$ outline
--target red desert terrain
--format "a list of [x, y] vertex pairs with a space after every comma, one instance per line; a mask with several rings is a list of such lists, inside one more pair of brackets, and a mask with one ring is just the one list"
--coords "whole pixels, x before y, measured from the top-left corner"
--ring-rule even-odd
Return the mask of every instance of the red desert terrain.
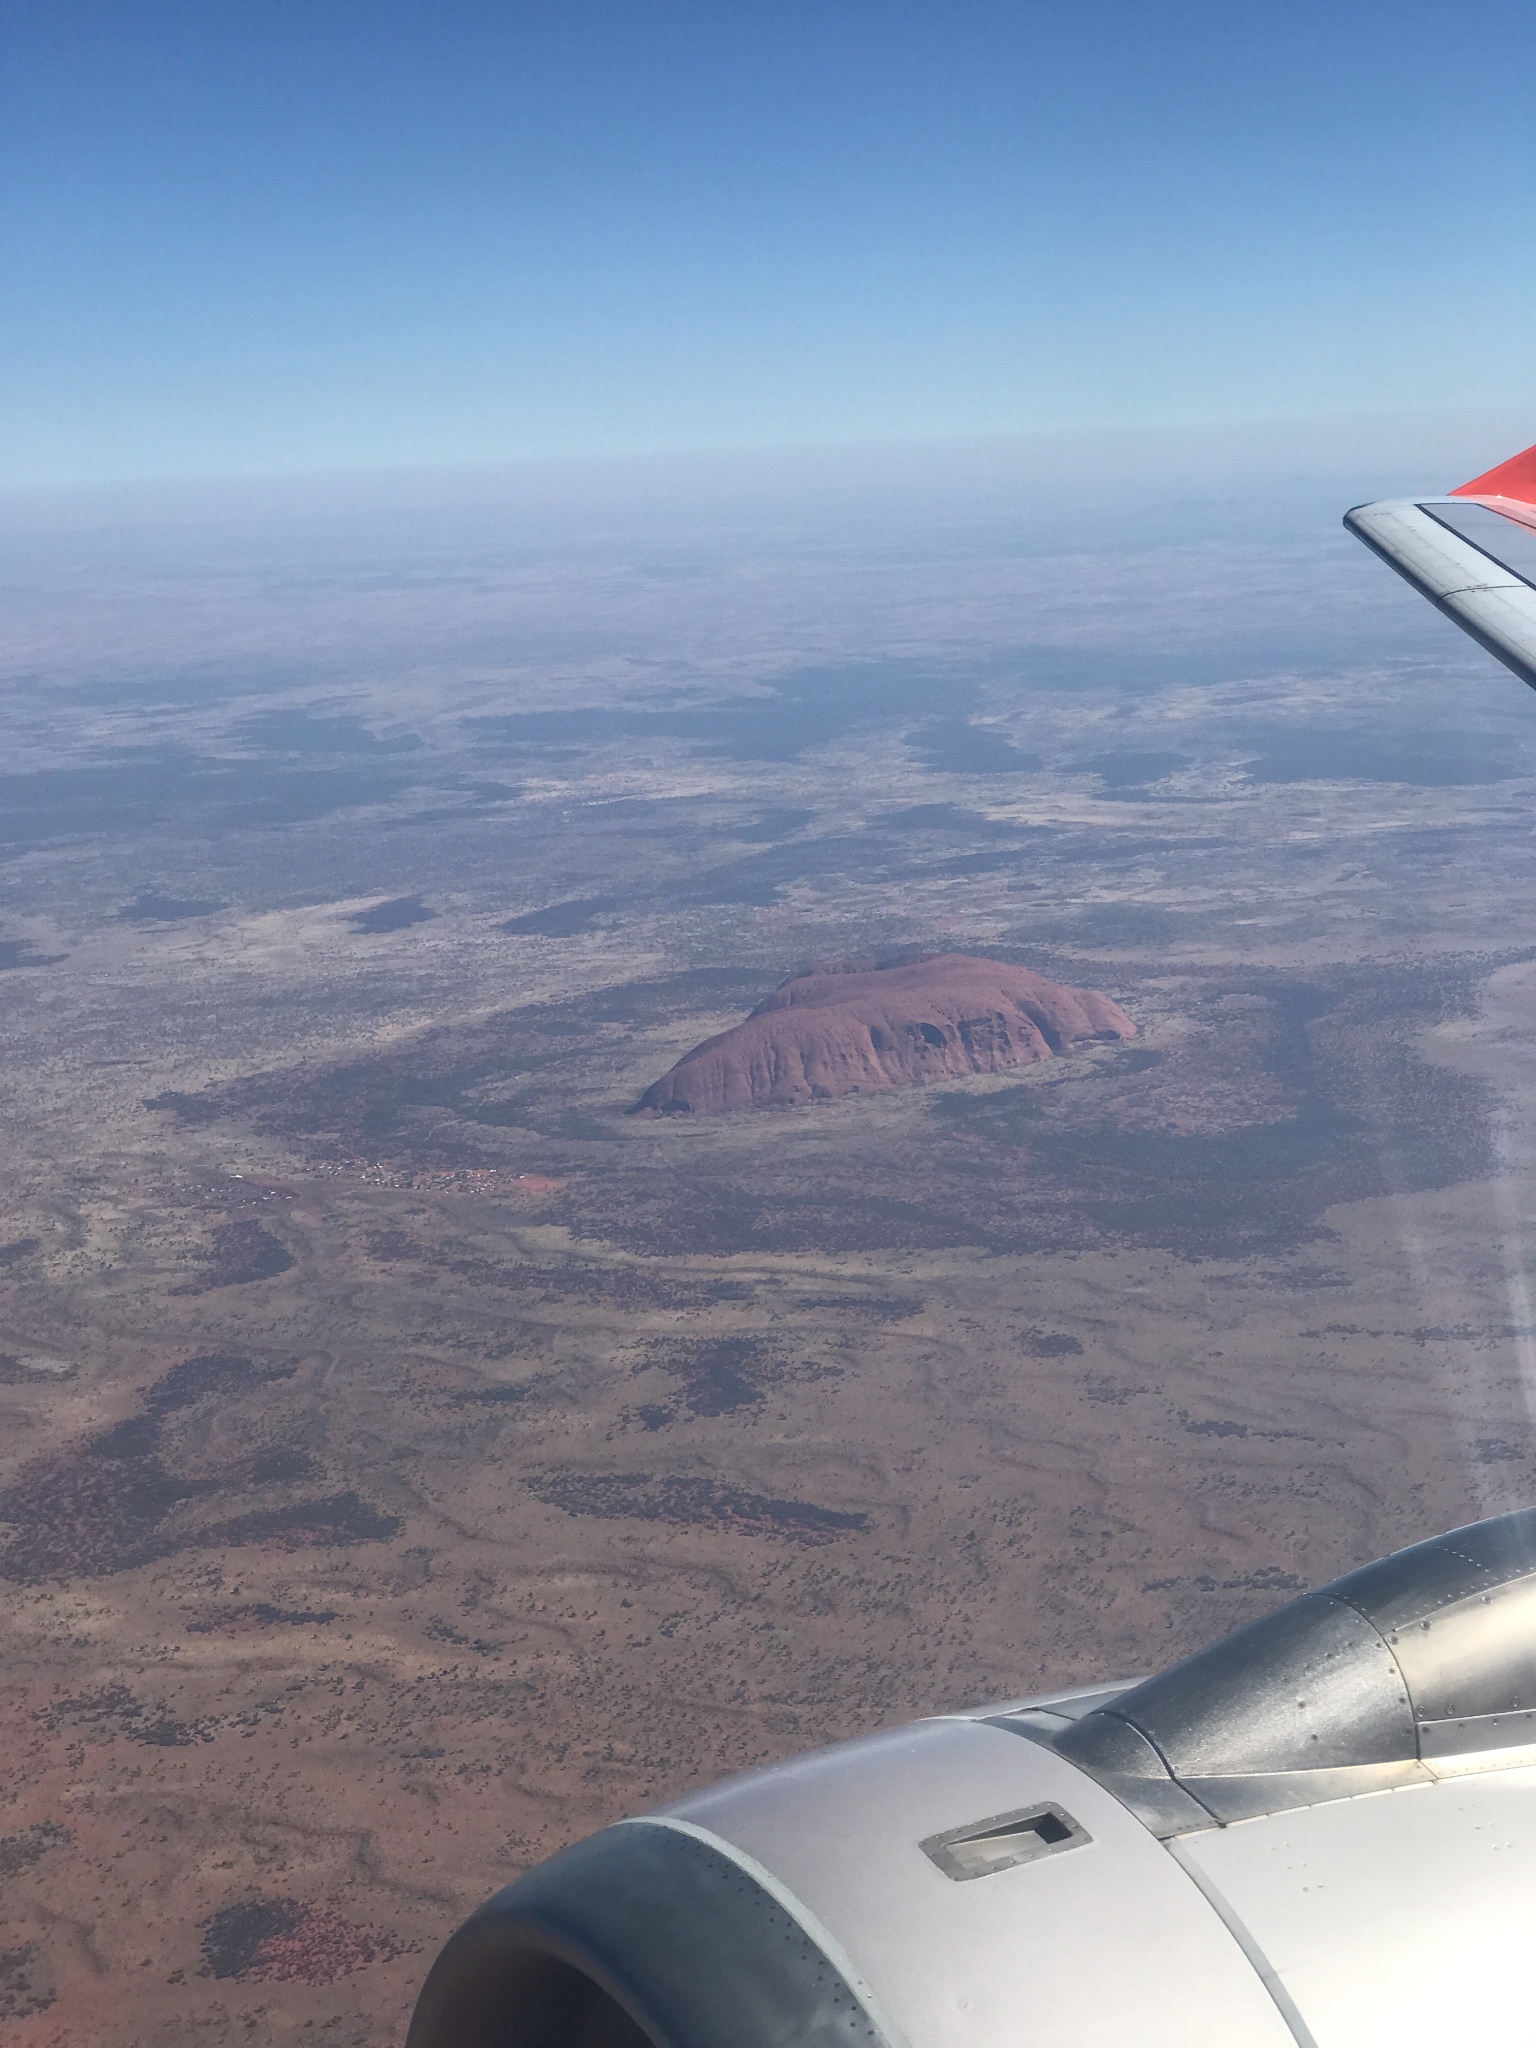
[[1019, 966], [960, 953], [817, 966], [787, 979], [739, 1025], [694, 1047], [639, 1099], [635, 1114], [683, 1114], [798, 1104], [1000, 1070], [1044, 1060], [1085, 1041], [1132, 1038], [1136, 1028], [1117, 1005], [1101, 993], [1062, 986]]

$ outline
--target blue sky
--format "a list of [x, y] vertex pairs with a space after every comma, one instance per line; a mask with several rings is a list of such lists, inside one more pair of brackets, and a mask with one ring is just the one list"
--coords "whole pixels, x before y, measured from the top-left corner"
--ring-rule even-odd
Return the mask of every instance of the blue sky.
[[877, 441], [1526, 404], [1536, 433], [1536, 266], [1532, 262], [1536, 10], [1528, 1], [1069, 4], [673, 4], [210, 0], [184, 5], [53, 1], [6, 11], [0, 57], [0, 478], [18, 484]]

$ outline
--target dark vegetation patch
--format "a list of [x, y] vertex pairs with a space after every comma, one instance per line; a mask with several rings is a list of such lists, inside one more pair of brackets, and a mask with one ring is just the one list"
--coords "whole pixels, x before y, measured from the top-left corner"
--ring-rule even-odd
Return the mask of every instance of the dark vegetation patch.
[[402, 1229], [393, 1227], [369, 1232], [363, 1241], [368, 1256], [382, 1263], [422, 1259], [430, 1256], [429, 1250]]
[[642, 1263], [587, 1262], [553, 1256], [536, 1263], [532, 1258], [515, 1264], [482, 1257], [456, 1258], [445, 1252], [429, 1262], [473, 1288], [519, 1294], [527, 1301], [566, 1300], [634, 1311], [649, 1308], [685, 1309], [706, 1306], [708, 1296], [702, 1284], [646, 1268]]
[[1532, 1455], [1530, 1448], [1503, 1438], [1483, 1437], [1477, 1439], [1474, 1449], [1475, 1461], [1486, 1466], [1494, 1463], [1523, 1461]]
[[886, 657], [798, 669], [778, 676], [759, 693], [729, 698], [712, 705], [689, 704], [646, 710], [618, 707], [589, 707], [466, 718], [462, 723], [481, 747], [534, 760], [548, 749], [577, 749], [626, 741], [679, 740], [708, 752], [746, 761], [785, 762], [850, 735], [933, 713], [937, 705], [957, 720], [974, 706], [982, 677], [975, 668], [919, 657]]
[[539, 1499], [572, 1515], [608, 1519], [639, 1519], [683, 1527], [720, 1528], [820, 1545], [846, 1532], [866, 1529], [869, 1518], [864, 1513], [836, 1511], [798, 1500], [770, 1497], [700, 1477], [655, 1477], [642, 1474], [587, 1474], [561, 1470], [536, 1476], [527, 1483]]
[[409, 928], [437, 918], [438, 913], [425, 905], [420, 896], [408, 896], [385, 901], [351, 915], [349, 922], [354, 933], [369, 935], [385, 934]]
[[[925, 863], [927, 875], [932, 878], [1014, 873], [1022, 875], [1021, 886], [1028, 891], [1037, 886], [1030, 872], [1039, 869], [1038, 850], [1027, 843], [955, 855]], [[1019, 828], [1025, 832], [1033, 828]]]
[[0, 1519], [14, 1531], [0, 1558], [0, 1576], [15, 1582], [105, 1576], [187, 1550], [262, 1542], [282, 1549], [382, 1540], [396, 1533], [400, 1523], [351, 1491], [252, 1512], [203, 1527], [189, 1526], [176, 1512], [191, 1502], [216, 1494], [245, 1494], [252, 1484], [279, 1484], [309, 1474], [306, 1456], [277, 1446], [214, 1477], [189, 1478], [177, 1472], [166, 1432], [169, 1418], [208, 1397], [231, 1400], [293, 1375], [292, 1364], [259, 1362], [231, 1354], [211, 1354], [178, 1363], [148, 1392], [142, 1412], [57, 1453], [32, 1461], [0, 1496]]
[[142, 1106], [152, 1111], [163, 1111], [174, 1115], [179, 1123], [187, 1127], [197, 1127], [215, 1122], [221, 1113], [217, 1098], [208, 1093], [196, 1094], [179, 1091], [165, 1091], [156, 1097], [143, 1099]]
[[338, 1610], [287, 1609], [267, 1602], [258, 1601], [225, 1605], [204, 1611], [186, 1621], [187, 1632], [197, 1634], [234, 1634], [249, 1633], [276, 1627], [329, 1624], [338, 1618]]
[[255, 1543], [286, 1550], [347, 1545], [392, 1539], [402, 1526], [399, 1518], [382, 1510], [353, 1491], [349, 1490], [325, 1497], [252, 1512], [203, 1529], [198, 1538], [199, 1547], [236, 1546]]
[[815, 839], [766, 847], [720, 863], [691, 880], [680, 882], [669, 891], [669, 903], [716, 907], [772, 907], [788, 885], [801, 881], [823, 882], [848, 870], [876, 875], [888, 872], [891, 859], [901, 861], [901, 848], [866, 831], [827, 834]]
[[291, 1379], [297, 1369], [289, 1362], [257, 1361], [240, 1354], [218, 1353], [197, 1356], [177, 1363], [152, 1386], [145, 1397], [146, 1410], [154, 1416], [187, 1408], [209, 1395], [238, 1394], [269, 1383]]
[[996, 820], [957, 804], [945, 802], [906, 806], [881, 813], [877, 822], [883, 829], [904, 833], [921, 832], [960, 836], [972, 840], [994, 838], [1015, 838], [1018, 829], [1012, 824]]
[[1472, 1343], [1479, 1348], [1496, 1348], [1502, 1344], [1528, 1339], [1536, 1333], [1526, 1326], [1509, 1323], [1481, 1327], [1464, 1323], [1454, 1326], [1420, 1326], [1396, 1333], [1420, 1347], [1456, 1342]]
[[1137, 949], [1187, 943], [1218, 921], [1207, 914], [1130, 900], [1087, 903], [1064, 914], [1040, 921], [1039, 936], [1059, 943]]
[[1527, 747], [1512, 747], [1509, 738], [1454, 729], [1400, 732], [1374, 727], [1361, 731], [1304, 729], [1267, 735], [1256, 758], [1247, 765], [1249, 778], [1260, 783], [1354, 780], [1431, 787], [1485, 785], [1529, 773], [1535, 763]]
[[172, 1716], [163, 1703], [143, 1702], [121, 1681], [78, 1696], [57, 1699], [35, 1717], [47, 1731], [74, 1730], [95, 1741], [130, 1740], [156, 1747], [181, 1747], [209, 1737], [211, 1724], [188, 1724]]
[[783, 805], [770, 808], [742, 821], [735, 829], [735, 836], [747, 841], [774, 840], [792, 833], [813, 822], [817, 812], [796, 806]]
[[[1493, 1169], [1487, 1085], [1421, 1059], [1413, 1040], [1432, 1025], [1475, 1010], [1479, 985], [1495, 960], [1333, 971], [1310, 983], [1271, 973], [1190, 973], [1188, 1009], [1203, 1035], [1138, 1074], [1130, 1061], [1106, 1063], [1102, 1081], [1086, 1088], [1017, 1086], [984, 1095], [944, 1094], [933, 1111], [995, 1175], [1002, 1195], [1023, 1171], [1065, 1203], [1073, 1227], [1058, 1243], [1096, 1231], [1105, 1239], [1157, 1244], [1191, 1257], [1229, 1257], [1287, 1249], [1323, 1235], [1322, 1213], [1334, 1204], [1453, 1185]], [[1262, 1120], [1204, 1132], [1177, 1128], [1185, 1105], [1198, 1108], [1205, 1073], [1262, 1075], [1289, 1109]], [[1252, 1012], [1234, 1022], [1228, 998], [1249, 997]]]
[[355, 714], [323, 714], [300, 707], [288, 707], [255, 714], [240, 721], [235, 730], [240, 742], [271, 752], [282, 752], [321, 757], [409, 753], [420, 749], [422, 742], [414, 733], [399, 733], [380, 738]]
[[274, 1446], [257, 1453], [249, 1463], [249, 1479], [255, 1485], [291, 1483], [316, 1476], [319, 1469], [318, 1463], [309, 1453], [295, 1446]]
[[1020, 750], [1002, 734], [961, 717], [934, 718], [908, 735], [907, 744], [925, 765], [942, 772], [970, 775], [1022, 774], [1040, 770], [1043, 764], [1039, 755]]
[[55, 2003], [57, 1993], [43, 1957], [36, 1944], [29, 1943], [0, 1951], [0, 2019], [22, 2019], [46, 2010]]
[[482, 1388], [456, 1391], [450, 1398], [452, 1405], [494, 1407], [523, 1404], [528, 1399], [530, 1390], [527, 1385], [507, 1383]]
[[271, 671], [265, 663], [247, 664], [233, 661], [217, 665], [195, 664], [173, 670], [157, 662], [150, 672], [125, 673], [114, 671], [85, 677], [71, 685], [68, 694], [78, 703], [108, 707], [120, 706], [135, 709], [188, 705], [203, 709], [221, 705], [260, 688], [271, 687]]
[[[1126, 706], [1135, 706], [1172, 687], [1191, 687], [1283, 671], [1295, 675], [1317, 674], [1317, 637], [1298, 621], [1294, 639], [1275, 621], [1268, 617], [1237, 630], [1161, 650], [1148, 648], [1139, 637], [1100, 644], [1027, 645], [1016, 650], [1012, 664], [1020, 681], [1030, 686], [1120, 698]], [[1209, 533], [1210, 507], [1203, 507], [1200, 516], [1207, 522], [1201, 531]]]
[[40, 1860], [49, 1850], [66, 1845], [73, 1839], [70, 1830], [56, 1823], [44, 1822], [0, 1838], [0, 1880], [16, 1876]]
[[491, 1656], [498, 1654], [506, 1646], [503, 1642], [471, 1636], [440, 1615], [429, 1619], [422, 1624], [422, 1634], [429, 1639], [446, 1643], [473, 1651], [476, 1655]]
[[1082, 1383], [1082, 1391], [1085, 1399], [1098, 1404], [1113, 1406], [1123, 1406], [1133, 1398], [1145, 1394], [1148, 1390], [1146, 1384], [1131, 1384], [1119, 1381], [1108, 1375], [1098, 1374], [1086, 1377]]
[[1227, 1418], [1193, 1418], [1182, 1408], [1177, 1415], [1179, 1425], [1186, 1433], [1220, 1439], [1246, 1439], [1251, 1437], [1268, 1441], [1292, 1441], [1315, 1442], [1310, 1432], [1294, 1428], [1267, 1428]]
[[1481, 828], [1473, 821], [1467, 820], [1432, 826], [1420, 826], [1394, 831], [1392, 841], [1394, 855], [1403, 864], [1426, 859], [1440, 865], [1449, 856], [1459, 853]]
[[400, 1952], [398, 1945], [376, 1930], [357, 1925], [329, 1905], [281, 1896], [244, 1900], [222, 1908], [201, 1922], [203, 1974], [224, 1980], [289, 1981], [323, 1985]]
[[[789, 1363], [773, 1345], [756, 1336], [738, 1335], [721, 1338], [667, 1339], [652, 1343], [634, 1371], [661, 1369], [679, 1385], [685, 1409], [695, 1417], [726, 1415], [761, 1403], [770, 1387], [842, 1376], [842, 1368], [811, 1362]], [[649, 1428], [673, 1420], [674, 1408], [665, 1405], [652, 1410], [638, 1409], [636, 1414]], [[662, 1423], [646, 1420], [648, 1413], [660, 1415]]]
[[14, 1532], [0, 1559], [0, 1573], [15, 1582], [100, 1576], [136, 1567], [181, 1547], [162, 1527], [177, 1507], [213, 1490], [213, 1481], [179, 1478], [161, 1462], [156, 1419], [144, 1415], [86, 1440], [81, 1446], [34, 1461], [0, 1496], [0, 1520], [12, 1524]]
[[215, 840], [233, 831], [309, 822], [355, 806], [380, 803], [400, 795], [417, 777], [405, 769], [371, 764], [328, 768], [291, 767], [279, 761], [226, 760], [199, 755], [184, 747], [125, 748], [117, 760], [96, 765], [0, 774], [0, 850], [15, 854], [46, 843], [114, 834], [139, 834], [172, 825], [188, 836]]
[[1072, 1228], [1070, 1216], [1030, 1211], [1011, 1220], [1002, 1202], [978, 1200], [975, 1169], [962, 1167], [960, 1181], [951, 1182], [924, 1156], [921, 1182], [905, 1198], [878, 1193], [880, 1181], [890, 1176], [889, 1158], [853, 1139], [845, 1152], [812, 1186], [762, 1174], [749, 1154], [737, 1162], [724, 1157], [715, 1171], [673, 1172], [670, 1160], [628, 1204], [615, 1199], [618, 1190], [600, 1184], [580, 1190], [582, 1200], [568, 1204], [579, 1232], [615, 1240], [636, 1251], [658, 1255], [729, 1256], [742, 1253], [850, 1253], [1003, 1244], [1011, 1251], [1059, 1248]]
[[1110, 794], [1139, 794], [1149, 786], [1188, 766], [1190, 758], [1184, 753], [1160, 749], [1121, 749], [1102, 752], [1080, 758], [1072, 764], [1079, 771], [1096, 775]]
[[748, 1008], [763, 995], [769, 979], [760, 972], [739, 968], [705, 971], [595, 993], [582, 1001], [505, 1010], [472, 1025], [435, 1027], [380, 1055], [305, 1069], [263, 1073], [194, 1093], [171, 1091], [145, 1101], [146, 1108], [171, 1112], [182, 1124], [196, 1128], [226, 1117], [248, 1121], [265, 1132], [356, 1158], [405, 1157], [422, 1166], [477, 1163], [485, 1156], [478, 1135], [526, 1125], [530, 1116], [553, 1125], [564, 1111], [564, 1090], [590, 1063], [593, 1044], [611, 1030], [627, 1033], [702, 1008]]
[[795, 1306], [802, 1309], [825, 1311], [833, 1310], [879, 1322], [904, 1320], [922, 1313], [925, 1303], [921, 1297], [842, 1294], [796, 1296]]
[[[673, 883], [658, 906], [671, 909], [681, 905], [768, 907], [780, 900], [781, 892], [792, 883], [809, 884], [826, 894], [835, 893], [849, 875], [866, 884], [892, 883], [906, 876], [931, 880], [934, 875], [1040, 867], [1041, 842], [1060, 842], [1060, 837], [1045, 828], [1011, 825], [1007, 829], [1008, 846], [990, 845], [984, 850], [939, 860], [933, 847], [893, 821], [903, 814], [887, 813], [861, 828], [787, 842], [735, 857], [690, 880]], [[969, 832], [971, 840], [991, 837], [982, 828]]]
[[1278, 1565], [1257, 1567], [1219, 1582], [1221, 1590], [1269, 1591], [1286, 1593], [1304, 1590], [1307, 1582], [1296, 1574]]
[[1026, 1333], [1022, 1340], [1022, 1347], [1027, 1355], [1038, 1359], [1047, 1359], [1072, 1355], [1081, 1355], [1084, 1348], [1080, 1340], [1068, 1334], [1035, 1330]]
[[33, 1254], [40, 1249], [40, 1241], [34, 1237], [22, 1237], [0, 1246], [0, 1268], [8, 1267]]
[[679, 797], [639, 796], [617, 798], [583, 797], [581, 807], [582, 817], [601, 829], [620, 824], [628, 838], [664, 842], [669, 855], [676, 857], [717, 842], [723, 830], [717, 816], [711, 816], [699, 799], [691, 795]]
[[766, 1379], [783, 1377], [777, 1361], [757, 1339], [745, 1335], [715, 1339], [669, 1340], [652, 1347], [644, 1365], [661, 1367], [680, 1384], [688, 1407], [695, 1416], [723, 1415], [759, 1403], [764, 1397]]
[[189, 1746], [200, 1739], [211, 1739], [201, 1735], [196, 1727], [168, 1715], [164, 1715], [159, 1718], [146, 1722], [130, 1732], [130, 1738], [154, 1747], [176, 1747]]
[[39, 952], [29, 942], [17, 940], [0, 940], [0, 971], [24, 968], [41, 967], [57, 963], [65, 958], [64, 954], [46, 955]]
[[498, 927], [501, 932], [511, 935], [534, 935], [566, 939], [587, 931], [598, 917], [619, 908], [621, 898], [606, 896], [565, 901], [514, 917]]
[[172, 923], [209, 915], [228, 907], [222, 900], [179, 898], [157, 891], [141, 891], [138, 897], [121, 907], [117, 914], [119, 920], [144, 923]]
[[254, 1219], [242, 1218], [220, 1226], [214, 1232], [212, 1246], [206, 1255], [207, 1271], [196, 1281], [172, 1291], [178, 1294], [197, 1294], [228, 1286], [249, 1284], [277, 1276], [295, 1266], [295, 1259], [280, 1240]]
[[1259, 1567], [1224, 1579], [1205, 1573], [1168, 1577], [1142, 1583], [1142, 1592], [1157, 1592], [1189, 1587], [1206, 1593], [1220, 1591], [1245, 1591], [1289, 1593], [1305, 1590], [1306, 1580], [1277, 1565]]
[[1467, 1323], [1451, 1326], [1419, 1326], [1411, 1328], [1372, 1327], [1332, 1322], [1317, 1328], [1303, 1330], [1299, 1333], [1304, 1339], [1319, 1340], [1331, 1336], [1364, 1336], [1371, 1339], [1394, 1338], [1410, 1342], [1421, 1348], [1452, 1343], [1468, 1343], [1480, 1350], [1498, 1350], [1511, 1343], [1527, 1340], [1536, 1335], [1536, 1331], [1527, 1325], [1510, 1322], [1475, 1325]]

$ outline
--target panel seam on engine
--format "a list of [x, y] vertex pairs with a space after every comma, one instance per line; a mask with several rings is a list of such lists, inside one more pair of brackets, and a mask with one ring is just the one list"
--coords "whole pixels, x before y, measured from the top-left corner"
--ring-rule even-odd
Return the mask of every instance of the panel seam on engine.
[[1318, 2048], [1316, 2041], [1285, 1985], [1261, 1945], [1214, 1880], [1184, 1853], [1178, 1837], [1165, 1842], [1165, 1848], [1206, 1899], [1237, 1943], [1266, 1990], [1285, 2024], [1300, 2048]]

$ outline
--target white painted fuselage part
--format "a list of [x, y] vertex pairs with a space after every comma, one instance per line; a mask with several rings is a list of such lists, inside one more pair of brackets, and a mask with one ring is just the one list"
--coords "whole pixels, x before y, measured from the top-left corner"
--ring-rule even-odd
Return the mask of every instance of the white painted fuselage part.
[[1532, 1997], [1531, 1928], [1536, 1919], [1536, 1769], [1520, 1768], [1322, 1805], [1181, 1837], [1168, 1848], [1240, 1925], [1284, 1986], [1317, 2048], [1445, 2048], [1448, 2042], [1499, 2043], [1501, 2048], [1536, 2045], [1536, 2000]]

